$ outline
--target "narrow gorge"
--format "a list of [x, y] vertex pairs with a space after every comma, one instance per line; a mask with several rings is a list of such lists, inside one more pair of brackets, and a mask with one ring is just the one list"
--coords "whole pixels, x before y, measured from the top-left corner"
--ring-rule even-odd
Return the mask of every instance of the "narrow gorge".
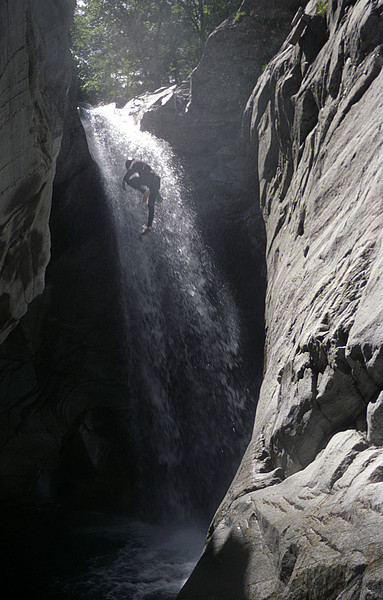
[[[0, 6], [1, 262], [0, 358], [2, 543], [5, 593], [12, 598], [55, 600], [100, 598], [156, 600], [383, 600], [383, 372], [382, 235], [383, 205], [383, 0], [278, 1], [244, 0], [237, 14], [223, 23], [208, 38], [201, 61], [185, 83], [136, 99], [120, 109], [113, 105], [79, 110], [68, 36], [75, 0], [4, 0]], [[164, 202], [156, 208], [155, 230], [143, 240], [136, 233], [146, 212], [133, 193], [126, 194], [119, 187], [126, 155], [141, 155], [162, 173]]]

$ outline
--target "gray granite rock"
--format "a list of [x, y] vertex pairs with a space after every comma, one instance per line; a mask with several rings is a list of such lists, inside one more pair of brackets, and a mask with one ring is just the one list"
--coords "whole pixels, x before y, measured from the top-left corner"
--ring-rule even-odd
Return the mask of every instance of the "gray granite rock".
[[241, 119], [247, 100], [256, 81], [270, 59], [279, 48], [288, 31], [295, 3], [276, 0], [272, 2], [251, 1], [243, 2], [237, 13], [225, 21], [211, 34], [206, 43], [202, 58], [187, 82], [176, 88], [167, 100], [154, 106], [143, 116], [142, 127], [169, 141], [177, 152], [187, 159], [189, 171], [198, 182], [202, 178], [204, 187], [221, 183], [232, 186], [243, 186], [247, 176], [241, 133]]
[[1, 228], [0, 341], [4, 340], [7, 335], [26, 311], [29, 303], [43, 291], [45, 270], [50, 256], [50, 235], [48, 223], [49, 219], [56, 159], [59, 152], [63, 130], [63, 120], [67, 96], [72, 77], [70, 65], [71, 60], [67, 41], [71, 0], [60, 2], [31, 2], [21, 0], [16, 3], [2, 2], [0, 8], [0, 73], [0, 133], [2, 141], [0, 148], [0, 191], [1, 201], [0, 218]]
[[[263, 435], [275, 461], [289, 474], [307, 465], [335, 431], [357, 421], [382, 385], [380, 359], [381, 304], [373, 299], [379, 295], [380, 240], [382, 224], [381, 142], [380, 129], [382, 125], [382, 59], [376, 46], [366, 54], [360, 55], [361, 31], [373, 8], [369, 3], [359, 2], [339, 15], [338, 27], [310, 65], [306, 62], [305, 47], [310, 44], [310, 28], [306, 33], [299, 49], [286, 45], [260, 80], [248, 106], [251, 111], [251, 134], [259, 170], [259, 192], [267, 230], [268, 289], [266, 304], [267, 317], [266, 372], [256, 418], [256, 432]], [[332, 75], [331, 64], [343, 64], [338, 92], [328, 90]], [[317, 121], [312, 123], [312, 102], [316, 107]]]
[[130, 502], [132, 476], [127, 473], [127, 462], [119, 459], [127, 436], [118, 433], [126, 399], [124, 353], [121, 331], [120, 293], [115, 241], [98, 171], [90, 156], [76, 106], [76, 86], [70, 54], [68, 32], [73, 4], [71, 0], [0, 2], [0, 90], [1, 94], [0, 115], [0, 176], [1, 202], [0, 208], [2, 256], [0, 330], [0, 364], [0, 497], [3, 505], [12, 506], [28, 503], [65, 502], [80, 505], [103, 507]]
[[[316, 2], [307, 3], [306, 11], [314, 15], [296, 46], [286, 42], [260, 78], [248, 102], [244, 117], [250, 152], [259, 177], [254, 202], [260, 202], [266, 227], [266, 250], [267, 270], [265, 372], [255, 419], [253, 437], [232, 484], [212, 522], [204, 555], [179, 598], [310, 599], [382, 598], [383, 512], [380, 394], [382, 387], [382, 262], [381, 239], [383, 222], [382, 147], [383, 107], [383, 2], [329, 0], [325, 18], [315, 15]], [[238, 551], [243, 555], [240, 568], [233, 560]]]
[[192, 575], [179, 595], [180, 599], [218, 598], [225, 600], [252, 598], [259, 600], [283, 600], [287, 598], [297, 600], [318, 599], [351, 600], [357, 598], [381, 599], [382, 588], [381, 558], [383, 551], [383, 540], [381, 534], [383, 490], [383, 454], [375, 447], [369, 447], [363, 434], [350, 430], [335, 435], [326, 447], [309, 466], [282, 482], [261, 490], [245, 493], [234, 500], [226, 517], [218, 522], [210, 534], [203, 554]]

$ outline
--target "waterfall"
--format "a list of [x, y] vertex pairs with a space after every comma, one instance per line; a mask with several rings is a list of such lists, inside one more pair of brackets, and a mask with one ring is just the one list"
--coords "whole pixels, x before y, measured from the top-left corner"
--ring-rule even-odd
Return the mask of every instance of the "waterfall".
[[[229, 288], [213, 262], [197, 228], [195, 216], [190, 206], [190, 193], [184, 175], [168, 144], [146, 132], [142, 132], [128, 108], [118, 110], [113, 104], [82, 112], [90, 150], [100, 169], [113, 214], [118, 245], [125, 320], [122, 326], [126, 351], [126, 365], [129, 390], [127, 397], [129, 419], [124, 424], [132, 451], [135, 474], [135, 494], [137, 507], [157, 515], [165, 514], [183, 518], [198, 511], [211, 510], [216, 506], [231, 481], [250, 434], [249, 395], [242, 382], [241, 369], [240, 326], [236, 307]], [[156, 203], [153, 232], [142, 237], [139, 233], [147, 218], [147, 207], [141, 203], [141, 195], [133, 190], [124, 191], [121, 186], [127, 156], [147, 161], [161, 177], [161, 192], [164, 202]]]
[[[120, 109], [111, 105], [81, 111], [90, 150], [100, 169], [118, 248], [118, 271], [124, 317], [121, 327], [122, 344], [125, 350], [126, 377], [118, 389], [126, 390], [119, 423], [113, 422], [113, 432], [118, 438], [121, 454], [118, 458], [126, 467], [130, 511], [128, 515], [67, 510], [60, 506], [39, 513], [39, 522], [26, 534], [21, 563], [25, 578], [34, 583], [35, 598], [45, 600], [173, 600], [192, 570], [202, 550], [208, 521], [231, 481], [251, 434], [250, 393], [246, 388], [242, 358], [243, 332], [233, 292], [220, 271], [200, 233], [191, 205], [194, 200], [181, 167], [167, 144], [142, 131], [128, 108]], [[161, 177], [163, 202], [156, 205], [153, 232], [142, 237], [139, 232], [147, 219], [147, 206], [142, 204], [140, 194], [134, 190], [124, 191], [121, 186], [127, 156], [139, 158], [149, 163]], [[59, 534], [52, 523], [60, 523]], [[112, 237], [108, 218], [108, 238]]]

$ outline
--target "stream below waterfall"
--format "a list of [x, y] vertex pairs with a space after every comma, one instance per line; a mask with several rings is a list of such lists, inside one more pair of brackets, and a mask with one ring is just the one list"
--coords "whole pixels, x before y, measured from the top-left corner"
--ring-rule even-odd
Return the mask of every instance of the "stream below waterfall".
[[[124, 344], [128, 389], [125, 411], [120, 423], [129, 453], [129, 465], [135, 518], [113, 515], [67, 513], [60, 528], [45, 525], [37, 532], [32, 528], [24, 549], [29, 569], [41, 575], [34, 582], [36, 590], [23, 598], [46, 600], [173, 600], [192, 570], [202, 550], [208, 523], [231, 481], [250, 437], [253, 417], [249, 391], [245, 387], [241, 354], [241, 327], [237, 308], [230, 287], [216, 265], [198, 230], [185, 177], [168, 144], [141, 130], [128, 110], [109, 105], [80, 111], [90, 150], [99, 167], [113, 219], [118, 249], [124, 322], [121, 327]], [[147, 207], [141, 203], [140, 193], [120, 187], [128, 155], [148, 162], [161, 177], [163, 202], [156, 205], [153, 232], [142, 237], [139, 233], [147, 218]]]
[[21, 514], [9, 515], [6, 523], [2, 523], [2, 537], [0, 544], [2, 555], [2, 596], [8, 599], [21, 600], [173, 600], [190, 574], [202, 550], [207, 527], [206, 523], [178, 524], [153, 524], [135, 520], [125, 516], [101, 513], [68, 511], [62, 507], [47, 507]]

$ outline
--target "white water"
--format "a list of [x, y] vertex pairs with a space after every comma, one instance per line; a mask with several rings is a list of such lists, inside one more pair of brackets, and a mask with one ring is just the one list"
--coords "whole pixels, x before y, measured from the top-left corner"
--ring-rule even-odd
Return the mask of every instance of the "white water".
[[[137, 457], [138, 491], [141, 505], [151, 501], [153, 509], [181, 517], [207, 505], [209, 497], [222, 493], [230, 482], [247, 441], [243, 435], [247, 406], [246, 391], [241, 388], [240, 334], [236, 307], [228, 289], [211, 260], [197, 230], [193, 213], [188, 207], [188, 195], [182, 176], [168, 144], [141, 130], [126, 109], [118, 110], [113, 104], [88, 111], [84, 120], [90, 149], [102, 172], [106, 191], [113, 210], [119, 250], [126, 320], [124, 325], [127, 353], [126, 362], [131, 391], [129, 401], [131, 419], [127, 425]], [[121, 183], [125, 170], [124, 163], [128, 155], [147, 161], [161, 177], [164, 202], [156, 205], [153, 233], [140, 237], [139, 232], [147, 219], [147, 207], [140, 202], [141, 195], [134, 190], [122, 191]]]
[[[245, 447], [252, 417], [248, 415], [248, 395], [241, 382], [240, 331], [237, 312], [231, 293], [214, 264], [199, 234], [193, 213], [188, 206], [188, 195], [183, 176], [167, 144], [140, 130], [127, 110], [119, 110], [110, 105], [85, 112], [83, 120], [91, 152], [100, 168], [113, 215], [118, 246], [125, 322], [120, 325], [125, 339], [127, 377], [129, 384], [126, 401], [129, 408], [129, 421], [121, 424], [130, 442], [135, 466], [137, 510], [138, 515], [154, 516], [167, 525], [152, 525], [116, 517], [108, 517], [104, 526], [97, 522], [80, 532], [87, 545], [92, 539], [117, 540], [119, 548], [108, 552], [86, 553], [85, 562], [77, 574], [64, 573], [41, 599], [124, 600], [173, 600], [190, 573], [202, 550], [206, 527], [179, 525], [198, 522], [197, 514], [211, 515], [231, 481]], [[141, 195], [133, 190], [123, 191], [121, 187], [125, 160], [129, 155], [148, 162], [161, 175], [163, 203], [156, 205], [153, 233], [140, 237], [139, 232], [147, 219], [147, 207], [140, 202]]]

